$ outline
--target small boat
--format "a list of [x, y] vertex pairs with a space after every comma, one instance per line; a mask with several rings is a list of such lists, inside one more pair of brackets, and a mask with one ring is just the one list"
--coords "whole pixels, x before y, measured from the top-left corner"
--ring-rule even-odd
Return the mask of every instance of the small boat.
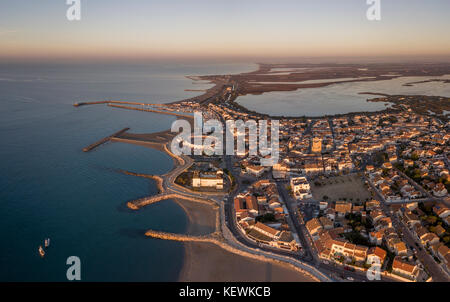
[[46, 238], [48, 239], [45, 239], [44, 246], [45, 244], [45, 248], [48, 248], [50, 244], [50, 238]]
[[43, 246], [39, 246], [39, 253], [41, 257], [44, 257], [45, 256], [45, 252], [43, 248], [41, 247]]

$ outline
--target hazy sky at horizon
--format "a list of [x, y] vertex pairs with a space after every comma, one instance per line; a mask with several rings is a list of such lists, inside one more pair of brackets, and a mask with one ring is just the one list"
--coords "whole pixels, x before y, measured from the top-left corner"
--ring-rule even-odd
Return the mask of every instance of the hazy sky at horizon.
[[366, 16], [367, 0], [316, 0], [312, 1], [292, 0], [269, 1], [265, 0], [229, 0], [225, 1], [205, 0], [82, 0], [82, 21], [69, 22], [66, 18], [67, 0], [0, 0], [0, 59], [7, 60], [43, 59], [132, 58], [268, 58], [318, 56], [332, 57], [373, 56], [431, 56], [450, 57], [450, 17], [450, 0], [381, 0], [382, 21], [367, 21]]

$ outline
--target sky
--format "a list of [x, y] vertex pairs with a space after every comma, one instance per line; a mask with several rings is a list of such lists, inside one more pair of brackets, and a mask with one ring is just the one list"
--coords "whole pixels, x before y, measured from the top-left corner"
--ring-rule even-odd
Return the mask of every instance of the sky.
[[288, 58], [305, 57], [323, 58], [330, 57], [370, 58], [376, 57], [415, 58], [450, 60], [450, 35], [449, 0], [381, 0], [381, 21], [368, 21], [365, 14], [369, 6], [365, 0], [270, 0], [106, 0], [81, 0], [81, 20], [69, 22], [66, 17], [68, 6], [65, 0], [0, 0], [0, 61], [67, 60], [118, 60], [167, 59], [218, 60], [222, 59], [261, 60], [280, 60]]

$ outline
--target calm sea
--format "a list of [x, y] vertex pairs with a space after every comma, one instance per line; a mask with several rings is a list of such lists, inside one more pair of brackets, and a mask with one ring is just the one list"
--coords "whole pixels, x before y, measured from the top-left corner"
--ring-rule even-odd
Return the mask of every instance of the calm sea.
[[[183, 91], [211, 87], [206, 84], [194, 84], [184, 75], [221, 74], [246, 72], [256, 69], [255, 65], [229, 64], [150, 64], [133, 66], [113, 65], [0, 65], [0, 170], [0, 281], [66, 281], [66, 258], [77, 255], [81, 260], [81, 276], [83, 281], [176, 281], [182, 267], [183, 249], [181, 243], [143, 238], [143, 232], [149, 228], [171, 232], [184, 233], [187, 228], [188, 220], [182, 209], [172, 201], [161, 202], [136, 212], [129, 211], [125, 206], [126, 201], [156, 193], [156, 186], [146, 180], [113, 172], [117, 168], [152, 174], [166, 173], [172, 166], [172, 160], [167, 155], [145, 147], [116, 143], [109, 143], [89, 153], [83, 153], [82, 148], [99, 139], [125, 127], [130, 127], [133, 133], [146, 133], [168, 129], [174, 118], [155, 114], [115, 109], [102, 105], [74, 108], [73, 102], [111, 99], [157, 103], [179, 100], [199, 93]], [[46, 237], [51, 237], [51, 245], [43, 259], [38, 256], [38, 248]]]

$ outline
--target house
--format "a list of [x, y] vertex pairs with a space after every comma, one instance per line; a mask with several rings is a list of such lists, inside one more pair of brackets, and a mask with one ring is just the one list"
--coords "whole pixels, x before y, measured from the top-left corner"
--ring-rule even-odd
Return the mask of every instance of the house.
[[385, 217], [386, 217], [382, 211], [380, 210], [372, 210], [369, 216], [370, 216], [372, 223], [374, 224], [381, 219]]
[[449, 273], [450, 271], [450, 249], [446, 246], [443, 244], [439, 244], [437, 251], [435, 254], [441, 261], [443, 265], [447, 270]]
[[404, 215], [407, 225], [408, 223], [409, 228], [413, 228], [415, 225], [419, 225], [420, 224], [420, 220], [418, 216], [413, 213], [409, 211], [410, 212], [405, 212]]
[[353, 205], [352, 212], [355, 213], [362, 213], [360, 212], [364, 211], [364, 207], [362, 206]]
[[291, 232], [287, 231], [282, 231], [279, 235], [275, 242], [273, 240], [273, 245], [278, 248], [283, 249], [291, 250], [293, 251], [297, 251], [299, 247], [297, 243], [294, 239]]
[[450, 249], [446, 246], [443, 244], [441, 244], [438, 249], [437, 251], [437, 255], [444, 263], [445, 261], [445, 257], [450, 254]]
[[256, 177], [260, 177], [264, 174], [265, 170], [265, 168], [263, 166], [249, 165], [246, 167], [246, 171], [247, 173]]
[[305, 199], [312, 198], [311, 190], [310, 189], [310, 185], [306, 178], [307, 177], [294, 177], [296, 178], [291, 178], [290, 183], [290, 185], [296, 199], [300, 200]]
[[289, 168], [287, 164], [283, 162], [279, 163], [278, 163], [272, 166], [272, 172], [273, 178], [278, 179], [285, 179], [288, 175]]
[[417, 225], [413, 228], [413, 232], [419, 240], [426, 234], [428, 233], [428, 230], [424, 227], [421, 225]]
[[321, 224], [323, 227], [323, 229], [327, 230], [332, 229], [334, 228], [334, 224], [333, 221], [332, 221], [326, 217], [320, 217], [319, 220]]
[[448, 193], [445, 186], [441, 183], [437, 183], [434, 187], [432, 191], [434, 196], [441, 197], [443, 197], [447, 195]]
[[347, 213], [351, 213], [352, 209], [352, 203], [341, 201], [337, 201], [335, 206], [335, 210], [339, 217], [344, 217]]
[[381, 245], [383, 240], [384, 234], [383, 230], [379, 230], [381, 231], [372, 232], [369, 234], [369, 238], [370, 242], [377, 245]]
[[280, 233], [281, 232], [277, 230], [262, 223], [258, 222], [253, 226], [251, 228], [254, 230], [272, 239], [272, 240], [277, 238], [277, 237]]
[[412, 160], [407, 159], [403, 161], [404, 167], [406, 168], [414, 166], [414, 161]]
[[404, 261], [399, 257], [398, 256], [394, 258], [394, 259], [392, 267], [392, 272], [400, 276], [405, 277], [411, 280], [412, 280], [416, 281], [420, 271], [417, 265], [409, 263]]
[[381, 229], [390, 228], [392, 227], [392, 221], [390, 217], [383, 217], [376, 222], [374, 227], [377, 231]]
[[239, 196], [235, 197], [234, 202], [234, 204], [236, 215], [239, 219], [241, 215], [241, 214], [246, 212], [249, 213], [254, 214], [252, 215], [257, 216], [259, 212], [259, 207], [255, 196], [251, 195], [248, 195], [244, 196]]
[[378, 263], [381, 268], [383, 264], [387, 255], [387, 252], [384, 250], [378, 247], [373, 247], [368, 250], [367, 259], [367, 264], [373, 265], [374, 263]]
[[336, 217], [336, 213], [334, 209], [330, 208], [329, 208], [325, 210], [325, 213], [326, 217], [332, 221], [334, 221]]
[[382, 167], [385, 169], [392, 169], [393, 167], [392, 163], [388, 162], [384, 162], [386, 163], [383, 163]]
[[414, 211], [418, 206], [418, 203], [416, 202], [413, 202], [406, 204], [406, 206], [410, 211]]
[[313, 236], [317, 235], [318, 232], [323, 229], [323, 227], [320, 222], [319, 219], [315, 218], [313, 218], [306, 223], [306, 227], [309, 233]]
[[445, 219], [443, 219], [445, 224], [448, 226], [450, 226], [450, 216], [446, 217]]
[[258, 196], [257, 199], [257, 203], [261, 205], [265, 205], [269, 204], [267, 202], [267, 197], [265, 196]]
[[331, 248], [331, 254], [335, 256], [335, 257], [339, 257], [341, 256], [354, 259], [356, 261], [363, 261], [365, 260], [367, 256], [368, 248], [363, 246], [358, 246], [341, 239], [336, 239], [332, 241]]
[[420, 238], [423, 245], [425, 245], [429, 246], [433, 245], [437, 243], [439, 243], [439, 238], [436, 234], [432, 233], [427, 233], [421, 237]]
[[328, 202], [323, 201], [319, 203], [319, 209], [322, 210], [326, 210], [328, 207]]
[[446, 230], [440, 225], [438, 225], [434, 228], [433, 233], [434, 233], [438, 236], [440, 236], [444, 234], [445, 234]]
[[369, 211], [373, 209], [381, 207], [380, 206], [380, 202], [376, 200], [372, 200], [367, 202], [366, 203], [366, 210]]
[[404, 242], [400, 241], [396, 243], [393, 246], [395, 253], [398, 256], [406, 256], [408, 251], [406, 246]]
[[433, 212], [438, 216], [443, 219], [446, 218], [450, 215], [450, 210], [449, 208], [445, 206], [441, 206], [437, 205], [438, 206], [433, 207]]

